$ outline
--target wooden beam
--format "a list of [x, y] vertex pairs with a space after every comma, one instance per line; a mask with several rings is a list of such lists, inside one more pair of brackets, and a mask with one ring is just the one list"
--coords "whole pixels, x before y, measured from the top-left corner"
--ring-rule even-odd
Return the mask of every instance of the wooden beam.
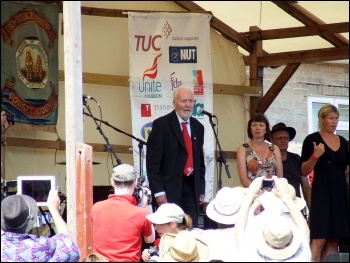
[[[129, 76], [109, 75], [105, 74], [89, 73], [84, 72], [83, 75], [83, 83], [97, 84], [102, 85], [109, 85], [116, 86], [129, 87]], [[262, 94], [262, 89], [258, 87], [238, 85], [220, 84], [215, 84], [214, 82], [213, 87], [214, 94], [234, 95], [238, 96], [249, 95], [258, 96]], [[59, 69], [59, 81], [64, 81], [64, 71]]]
[[285, 52], [270, 54], [261, 56], [257, 58], [258, 66], [279, 66], [288, 64], [293, 63], [308, 63], [329, 61], [349, 59], [349, 46], [344, 46], [342, 47], [326, 48], [322, 49], [308, 50], [299, 51]]
[[[271, 2], [275, 4], [290, 15], [305, 25], [311, 26], [312, 25], [319, 25], [326, 24], [326, 23], [304, 8], [296, 2], [284, 1], [273, 1]], [[320, 35], [320, 38], [321, 37], [336, 47], [347, 46], [349, 45], [349, 41], [343, 36], [340, 34], [333, 34], [331, 35], [328, 34], [324, 35]], [[288, 64], [290, 63], [286, 63], [284, 64]]]
[[[252, 44], [250, 42], [246, 37], [241, 35], [236, 31], [223, 22], [219, 19], [213, 15], [210, 23], [212, 28], [216, 30], [229, 40], [237, 44], [245, 50], [250, 53], [252, 52], [253, 48]], [[173, 2], [188, 11], [207, 11], [192, 1], [175, 1]]]
[[281, 29], [264, 30], [253, 32], [248, 32], [240, 33], [247, 37], [250, 41], [261, 40], [267, 40], [287, 38], [302, 37], [318, 35], [324, 35], [329, 34], [349, 32], [349, 22], [343, 22], [339, 23], [336, 23], [319, 25], [315, 25], [300, 27], [285, 28]]
[[[63, 140], [50, 141], [50, 140], [31, 139], [23, 138], [11, 137], [7, 137], [5, 144], [6, 146], [21, 147], [30, 148], [53, 149], [65, 151], [65, 141]], [[133, 154], [133, 147], [126, 145], [113, 145], [112, 143], [111, 147], [118, 153], [127, 154]], [[90, 143], [86, 144], [92, 147], [93, 152], [105, 152], [106, 144]], [[225, 155], [227, 159], [236, 159], [236, 151], [224, 151]], [[215, 154], [220, 154], [217, 150]]]
[[258, 112], [265, 113], [266, 111], [284, 87], [289, 80], [293, 75], [300, 65], [300, 63], [295, 63], [293, 64], [288, 64], [272, 85], [268, 91], [266, 93], [261, 99], [258, 104]]

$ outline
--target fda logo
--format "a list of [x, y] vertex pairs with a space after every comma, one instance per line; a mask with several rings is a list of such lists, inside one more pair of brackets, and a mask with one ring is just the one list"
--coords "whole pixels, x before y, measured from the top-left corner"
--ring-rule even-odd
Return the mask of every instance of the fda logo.
[[186, 46], [180, 47], [170, 46], [169, 49], [169, 63], [197, 63], [197, 47], [195, 46]]

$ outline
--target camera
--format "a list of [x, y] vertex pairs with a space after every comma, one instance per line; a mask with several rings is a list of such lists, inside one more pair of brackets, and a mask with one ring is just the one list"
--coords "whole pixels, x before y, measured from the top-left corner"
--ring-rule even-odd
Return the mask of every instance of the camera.
[[148, 251], [150, 255], [150, 257], [155, 256], [159, 256], [159, 251], [158, 247], [152, 246], [151, 245]]
[[266, 178], [263, 180], [262, 189], [266, 191], [271, 191], [274, 185], [274, 182], [272, 178]]
[[144, 187], [138, 182], [137, 186], [136, 186], [132, 195], [136, 200], [137, 202], [137, 204], [139, 204], [141, 203], [144, 196], [146, 196], [148, 205], [151, 204], [152, 199], [151, 194], [149, 194], [146, 188], [147, 187]]

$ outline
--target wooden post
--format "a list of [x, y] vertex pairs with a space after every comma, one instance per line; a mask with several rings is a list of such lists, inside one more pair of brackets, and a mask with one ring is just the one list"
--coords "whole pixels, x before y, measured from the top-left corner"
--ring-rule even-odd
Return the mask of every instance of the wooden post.
[[[257, 57], [262, 55], [263, 53], [262, 42], [263, 41], [259, 40], [257, 41], [253, 41], [253, 45], [254, 45], [253, 51], [250, 55], [250, 86], [263, 87], [263, 67], [258, 67], [257, 64]], [[260, 99], [260, 97], [250, 97], [250, 117], [251, 117], [258, 112], [258, 106]], [[250, 31], [260, 31], [261, 29], [255, 26], [251, 26], [253, 27], [250, 27]], [[261, 94], [262, 98], [263, 94]]]
[[[81, 42], [81, 5], [80, 1], [63, 1], [64, 37], [64, 49], [65, 95], [65, 114], [66, 136], [66, 164], [67, 186], [67, 223], [70, 234], [75, 241], [78, 241], [78, 236], [82, 234], [78, 232], [80, 227], [77, 220], [80, 216], [76, 205], [86, 201], [77, 198], [77, 190], [82, 191], [81, 186], [77, 184], [78, 178], [82, 177], [81, 168], [77, 169], [76, 156], [76, 143], [83, 143], [83, 112], [82, 89], [82, 75]], [[83, 249], [84, 245], [79, 249]]]
[[76, 146], [76, 176], [77, 182], [76, 186], [77, 200], [76, 220], [77, 224], [77, 243], [80, 249], [81, 259], [85, 258], [88, 254], [92, 252], [93, 241], [92, 234], [92, 224], [90, 218], [91, 211], [93, 203], [93, 180], [92, 159], [93, 161], [92, 152], [92, 147], [86, 144], [82, 143], [78, 143]]

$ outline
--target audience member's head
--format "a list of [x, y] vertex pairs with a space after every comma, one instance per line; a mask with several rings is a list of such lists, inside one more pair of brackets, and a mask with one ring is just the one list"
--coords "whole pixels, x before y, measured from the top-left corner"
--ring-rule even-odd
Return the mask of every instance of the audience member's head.
[[154, 224], [155, 224], [155, 229], [161, 237], [165, 233], [170, 233], [177, 234], [180, 230], [184, 230], [192, 227], [192, 220], [189, 215], [185, 214], [183, 210], [177, 205], [173, 203], [164, 203], [153, 213], [147, 215], [146, 218]]
[[38, 207], [34, 199], [26, 195], [11, 195], [2, 200], [1, 205], [1, 229], [6, 232], [21, 233], [27, 233], [31, 231], [35, 224], [37, 220], [38, 212]]
[[208, 245], [200, 239], [195, 237], [190, 231], [184, 230], [177, 234], [173, 234], [167, 233], [162, 236], [159, 247], [160, 262], [204, 262], [208, 261], [208, 257], [209, 251]]
[[289, 220], [283, 217], [279, 216], [280, 217], [272, 217], [264, 226], [260, 233], [257, 233], [257, 246], [258, 252], [262, 257], [266, 257], [270, 259], [279, 261], [287, 259], [295, 255], [299, 248], [301, 244], [301, 238], [298, 230], [296, 226]]
[[244, 191], [240, 188], [236, 188], [224, 187], [218, 191], [215, 197], [208, 205], [206, 209], [206, 213], [209, 218], [218, 223], [222, 225], [234, 225], [236, 222], [238, 216], [241, 203], [244, 197]]
[[91, 253], [89, 254], [88, 254], [85, 258], [80, 261], [82, 262], [108, 262], [107, 258], [102, 255], [98, 253]]
[[[290, 184], [288, 184], [288, 188], [289, 194], [297, 207], [298, 207], [299, 210], [303, 210], [305, 208], [306, 204], [306, 203], [305, 199], [297, 197], [296, 194], [295, 188]], [[289, 214], [289, 211], [287, 207], [285, 207], [284, 212], [288, 212]]]

